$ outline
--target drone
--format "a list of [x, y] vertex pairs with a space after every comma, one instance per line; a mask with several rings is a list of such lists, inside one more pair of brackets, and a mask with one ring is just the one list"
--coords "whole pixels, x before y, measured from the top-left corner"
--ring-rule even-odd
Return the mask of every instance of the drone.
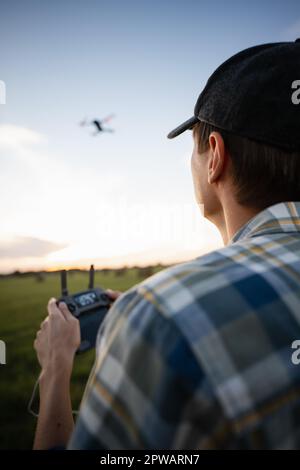
[[95, 126], [96, 130], [92, 135], [95, 136], [103, 132], [110, 132], [110, 133], [114, 132], [114, 129], [103, 127], [103, 124], [111, 120], [114, 116], [114, 114], [112, 114], [108, 116], [100, 120], [101, 119], [96, 119], [90, 120], [86, 118], [82, 120], [79, 124], [82, 128], [83, 127], [88, 125]]

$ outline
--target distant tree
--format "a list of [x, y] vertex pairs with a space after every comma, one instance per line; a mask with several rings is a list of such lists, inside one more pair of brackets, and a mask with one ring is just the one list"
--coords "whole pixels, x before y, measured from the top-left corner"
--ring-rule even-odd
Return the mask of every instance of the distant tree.
[[45, 273], [43, 272], [38, 272], [35, 274], [35, 278], [36, 282], [44, 282], [45, 280]]
[[116, 269], [115, 271], [115, 275], [118, 277], [125, 276], [127, 272], [128, 268], [127, 267], [123, 267], [123, 268]]
[[105, 268], [100, 271], [102, 273], [100, 274], [106, 275], [110, 274], [112, 270], [108, 268]]
[[143, 267], [139, 268], [138, 273], [138, 275], [140, 279], [144, 279], [149, 277], [153, 275], [154, 271], [154, 267], [152, 266], [146, 266], [148, 267]]

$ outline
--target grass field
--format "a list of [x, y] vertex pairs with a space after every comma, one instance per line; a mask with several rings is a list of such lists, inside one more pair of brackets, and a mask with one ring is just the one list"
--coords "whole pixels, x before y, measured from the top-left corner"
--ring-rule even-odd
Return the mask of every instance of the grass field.
[[[0, 339], [6, 342], [6, 365], [0, 365], [0, 449], [30, 449], [32, 445], [36, 419], [28, 413], [27, 406], [35, 382], [39, 372], [39, 368], [33, 347], [34, 338], [41, 322], [46, 315], [46, 307], [48, 300], [51, 296], [58, 297], [60, 293], [60, 282], [58, 273], [47, 273], [41, 283], [35, 275], [7, 277], [0, 279]], [[141, 281], [144, 276], [140, 269], [132, 268], [121, 273], [116, 271], [102, 272], [96, 272], [95, 279], [95, 285], [123, 291]], [[76, 357], [72, 379], [71, 390], [73, 409], [77, 409], [79, 405], [94, 357], [94, 352], [90, 351], [82, 355]], [[79, 272], [69, 272], [69, 291], [74, 292], [86, 288], [88, 279], [87, 273]], [[160, 269], [155, 267], [155, 271]]]

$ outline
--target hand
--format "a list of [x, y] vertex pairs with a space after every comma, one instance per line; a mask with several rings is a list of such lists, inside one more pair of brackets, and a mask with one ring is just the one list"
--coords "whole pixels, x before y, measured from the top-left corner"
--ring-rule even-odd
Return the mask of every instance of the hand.
[[120, 291], [114, 291], [110, 289], [107, 289], [106, 292], [109, 297], [113, 300], [116, 300], [121, 294], [122, 296], [122, 292]]
[[37, 353], [38, 360], [43, 371], [60, 368], [66, 368], [71, 372], [75, 353], [80, 344], [80, 332], [79, 321], [69, 312], [67, 305], [63, 302], [59, 302], [59, 308], [56, 304], [56, 299], [51, 298], [48, 303], [48, 315], [45, 320], [41, 323], [41, 328], [37, 333], [34, 343], [34, 347]]

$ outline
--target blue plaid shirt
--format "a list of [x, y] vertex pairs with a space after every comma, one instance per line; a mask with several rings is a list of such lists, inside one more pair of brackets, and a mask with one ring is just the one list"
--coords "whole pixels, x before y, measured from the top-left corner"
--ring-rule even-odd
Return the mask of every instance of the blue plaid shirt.
[[274, 205], [260, 212], [238, 231], [227, 246], [191, 261], [174, 266], [151, 277], [127, 291], [115, 303], [99, 330], [95, 364], [88, 383], [69, 448], [92, 449], [197, 449], [220, 448], [300, 448], [300, 365], [293, 364], [291, 343], [300, 337], [300, 202], [288, 202]]

